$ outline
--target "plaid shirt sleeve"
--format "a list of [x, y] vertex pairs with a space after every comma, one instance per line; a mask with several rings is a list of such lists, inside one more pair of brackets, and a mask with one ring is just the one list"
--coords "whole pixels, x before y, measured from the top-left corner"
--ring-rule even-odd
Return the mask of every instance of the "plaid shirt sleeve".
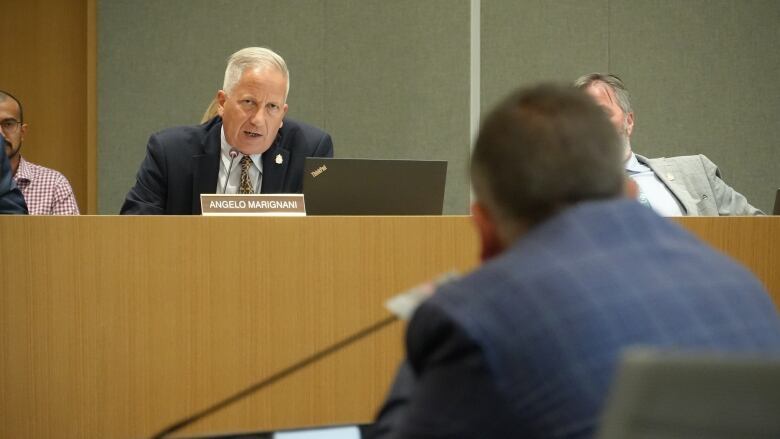
[[67, 178], [60, 174], [55, 184], [51, 210], [51, 215], [79, 215], [80, 213], [72, 188], [67, 179]]

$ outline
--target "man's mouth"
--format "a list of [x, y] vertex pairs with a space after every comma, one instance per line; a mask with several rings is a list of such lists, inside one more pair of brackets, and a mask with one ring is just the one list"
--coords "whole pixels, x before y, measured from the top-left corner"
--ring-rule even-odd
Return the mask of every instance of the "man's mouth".
[[261, 137], [262, 135], [262, 134], [250, 131], [244, 131], [244, 134], [250, 137]]

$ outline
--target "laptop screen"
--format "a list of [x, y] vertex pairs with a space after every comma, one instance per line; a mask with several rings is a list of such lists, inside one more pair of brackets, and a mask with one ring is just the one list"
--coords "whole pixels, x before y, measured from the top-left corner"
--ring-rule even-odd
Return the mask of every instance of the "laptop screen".
[[442, 215], [447, 165], [445, 161], [339, 158], [307, 158], [304, 166], [303, 187], [307, 215]]

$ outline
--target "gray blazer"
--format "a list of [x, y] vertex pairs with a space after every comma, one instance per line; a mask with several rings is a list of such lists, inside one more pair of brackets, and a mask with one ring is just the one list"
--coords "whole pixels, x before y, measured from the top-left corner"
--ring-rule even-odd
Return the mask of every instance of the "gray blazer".
[[719, 216], [742, 215], [764, 215], [762, 211], [749, 204], [746, 198], [724, 182], [721, 178], [719, 168], [704, 155], [696, 155], [649, 159], [636, 153], [638, 161], [652, 169], [659, 179], [676, 198], [686, 216]]

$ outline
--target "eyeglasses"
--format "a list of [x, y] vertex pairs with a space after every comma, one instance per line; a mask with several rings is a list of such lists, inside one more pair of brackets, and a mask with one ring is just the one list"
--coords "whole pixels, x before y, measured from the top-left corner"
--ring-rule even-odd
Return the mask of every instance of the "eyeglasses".
[[23, 123], [11, 118], [0, 121], [0, 129], [7, 134], [11, 134], [15, 133], [18, 129], [18, 127]]

